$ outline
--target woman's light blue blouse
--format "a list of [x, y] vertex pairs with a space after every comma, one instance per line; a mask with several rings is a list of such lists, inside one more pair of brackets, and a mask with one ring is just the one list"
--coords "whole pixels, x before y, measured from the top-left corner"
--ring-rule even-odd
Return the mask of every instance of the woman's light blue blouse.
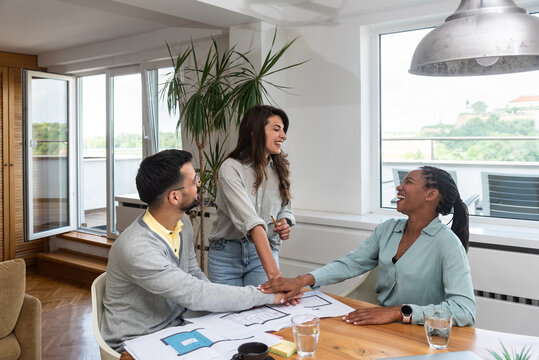
[[377, 226], [373, 233], [354, 250], [345, 256], [311, 272], [315, 279], [315, 287], [337, 283], [362, 274], [379, 266], [378, 277], [376, 287], [379, 303], [384, 306], [400, 306], [404, 304], [410, 304], [413, 310], [412, 323], [417, 324], [423, 322], [422, 314], [425, 309], [435, 307], [448, 309], [453, 315], [454, 323], [460, 326], [474, 325], [476, 306], [469, 266], [464, 248], [458, 238], [438, 217], [422, 230], [421, 235], [398, 261], [394, 264], [392, 260], [396, 253], [406, 225], [407, 219], [391, 219]]

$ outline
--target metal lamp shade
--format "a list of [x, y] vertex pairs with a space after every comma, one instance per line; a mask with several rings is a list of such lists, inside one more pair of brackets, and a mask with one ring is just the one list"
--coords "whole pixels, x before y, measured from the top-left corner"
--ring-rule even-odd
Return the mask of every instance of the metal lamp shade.
[[462, 0], [459, 7], [454, 14], [448, 17], [444, 23], [430, 32], [423, 38], [414, 52], [409, 73], [413, 74], [431, 76], [460, 76], [489, 75], [539, 70], [539, 18], [527, 14], [525, 10], [519, 7], [511, 0]]

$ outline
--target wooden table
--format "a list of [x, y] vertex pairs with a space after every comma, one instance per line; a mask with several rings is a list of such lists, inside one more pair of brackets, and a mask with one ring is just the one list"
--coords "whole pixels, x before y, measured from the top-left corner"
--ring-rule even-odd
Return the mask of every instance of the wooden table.
[[[423, 326], [398, 323], [382, 325], [356, 326], [344, 323], [340, 317], [321, 319], [319, 342], [316, 351], [315, 359], [319, 360], [356, 359], [378, 359], [392, 357], [444, 352], [430, 349], [427, 342]], [[513, 348], [519, 352], [524, 346], [532, 345], [533, 354], [539, 352], [539, 337], [527, 336], [484, 330], [471, 327], [461, 327], [453, 326], [447, 351], [457, 351], [470, 350], [483, 359], [492, 359], [487, 349], [501, 350], [500, 340], [509, 350]], [[354, 308], [363, 308], [377, 306], [368, 303], [335, 295], [330, 295], [336, 299]], [[274, 333], [290, 341], [294, 341], [291, 328], [286, 328]], [[284, 358], [271, 353], [271, 355], [275, 360], [286, 359], [298, 359], [297, 353], [288, 358]], [[134, 359], [128, 354], [124, 352], [121, 359], [126, 360]]]
[[[319, 342], [316, 351], [316, 359], [320, 360], [331, 359], [373, 359], [434, 353], [443, 351], [430, 349], [428, 344], [423, 326], [398, 323], [379, 325], [356, 326], [344, 323], [340, 317], [321, 319]], [[539, 352], [539, 337], [525, 336], [485, 330], [469, 327], [461, 327], [453, 326], [447, 351], [457, 351], [470, 350], [483, 359], [493, 359], [486, 349], [501, 350], [500, 339], [508, 349], [512, 348], [519, 350], [525, 346], [533, 345], [532, 352]], [[334, 295], [330, 295], [338, 300], [354, 308], [363, 308], [377, 306], [368, 303]], [[291, 327], [275, 332], [286, 340], [294, 341]], [[272, 354], [273, 359], [298, 359], [298, 354], [285, 358]]]

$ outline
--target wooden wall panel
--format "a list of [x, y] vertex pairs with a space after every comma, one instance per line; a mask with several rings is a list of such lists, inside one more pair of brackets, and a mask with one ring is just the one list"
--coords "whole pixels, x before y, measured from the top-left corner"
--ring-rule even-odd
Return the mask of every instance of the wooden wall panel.
[[37, 56], [33, 55], [29, 55], [14, 53], [0, 51], [0, 65], [12, 67], [23, 68], [28, 68], [37, 69]]
[[22, 70], [19, 68], [10, 68], [9, 79], [10, 85], [13, 84], [13, 95], [10, 100], [13, 115], [10, 119], [10, 190], [10, 225], [9, 230], [11, 243], [15, 245], [15, 258], [23, 257], [26, 261], [28, 265], [36, 263], [35, 254], [40, 253], [43, 246], [41, 239], [27, 242], [24, 241], [24, 208], [23, 167], [23, 114], [22, 91]]
[[3, 200], [5, 199], [4, 184], [9, 180], [7, 176], [8, 172], [4, 170], [7, 159], [3, 159], [5, 154], [7, 158], [8, 151], [6, 143], [3, 139], [8, 139], [7, 126], [3, 126], [8, 123], [8, 85], [7, 87], [8, 79], [8, 71], [7, 67], [0, 67], [0, 147], [1, 154], [0, 155], [1, 164], [0, 162], [0, 261], [4, 261], [7, 257], [8, 247], [4, 245], [4, 240], [3, 236], [4, 232], [5, 224], [9, 224], [9, 217], [3, 215], [9, 212], [8, 202]]
[[26, 260], [28, 266], [36, 263], [35, 255], [42, 251], [44, 240], [38, 240], [24, 243], [24, 230], [23, 147], [23, 133], [22, 68], [37, 69], [37, 56], [0, 52], [0, 69], [2, 69], [2, 86], [1, 99], [2, 107], [1, 128], [2, 140], [0, 147], [2, 161], [0, 192], [0, 222], [2, 226], [0, 236], [0, 243], [3, 239], [1, 260], [5, 260], [22, 257]]

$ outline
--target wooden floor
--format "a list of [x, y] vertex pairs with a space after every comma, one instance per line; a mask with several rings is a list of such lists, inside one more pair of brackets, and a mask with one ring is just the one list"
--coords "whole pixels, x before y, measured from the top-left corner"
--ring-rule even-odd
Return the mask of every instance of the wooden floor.
[[43, 308], [42, 325], [42, 360], [100, 360], [99, 349], [93, 334], [91, 312], [91, 295], [89, 286], [63, 280], [38, 272], [37, 267], [28, 267], [27, 272], [26, 292], [40, 300]]

